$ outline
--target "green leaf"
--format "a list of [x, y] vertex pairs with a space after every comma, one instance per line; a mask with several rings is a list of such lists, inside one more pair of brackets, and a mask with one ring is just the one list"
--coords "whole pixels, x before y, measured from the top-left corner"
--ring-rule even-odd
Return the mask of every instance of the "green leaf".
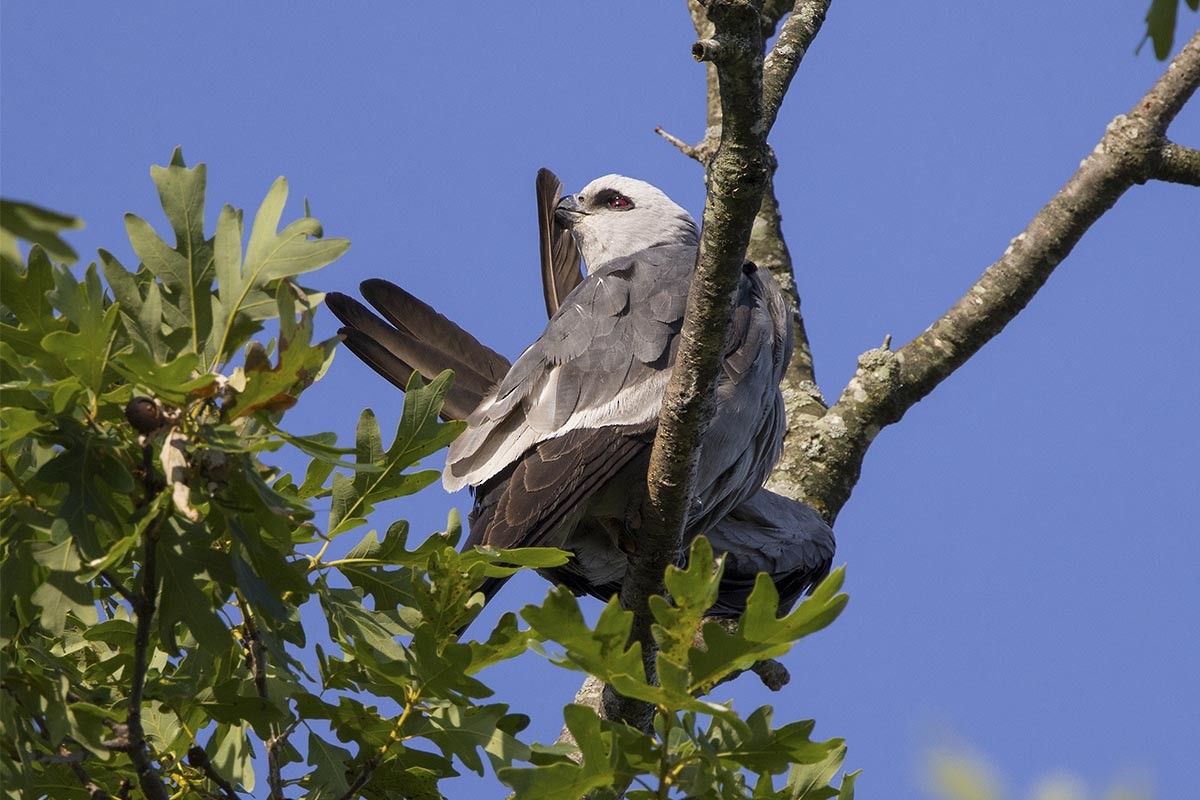
[[409, 646], [409, 651], [415, 676], [425, 692], [459, 703], [467, 703], [470, 698], [488, 697], [493, 693], [491, 689], [468, 673], [467, 668], [473, 656], [468, 646], [447, 640], [440, 636], [436, 626], [426, 622], [417, 626]]
[[692, 649], [688, 656], [692, 677], [692, 691], [704, 693], [723, 678], [734, 671], [747, 668], [757, 661], [778, 656], [788, 651], [795, 641], [827, 626], [839, 615], [848, 601], [848, 595], [837, 593], [844, 580], [845, 567], [838, 567], [801, 604], [785, 617], [777, 618], [779, 595], [769, 576], [760, 572], [735, 632], [731, 633], [716, 623], [705, 624], [702, 630], [705, 647]]
[[[1136, 49], [1138, 53], [1147, 40], [1152, 40], [1155, 55], [1158, 60], [1167, 60], [1173, 47], [1179, 9], [1179, 0], [1152, 0], [1145, 18], [1147, 28], [1146, 33]], [[1193, 11], [1200, 10], [1200, 0], [1186, 0], [1188, 7]]]
[[465, 426], [463, 422], [441, 422], [438, 415], [453, 375], [447, 370], [426, 386], [415, 372], [409, 383], [400, 420], [392, 444], [383, 452], [378, 426], [373, 413], [367, 408], [360, 417], [356, 438], [356, 462], [379, 468], [369, 472], [357, 472], [353, 480], [334, 475], [328, 535], [335, 536], [362, 524], [377, 503], [419, 491], [437, 479], [437, 472], [432, 469], [409, 474], [402, 471], [450, 443]]
[[814, 742], [809, 738], [815, 724], [810, 720], [789, 723], [778, 729], [771, 729], [773, 710], [770, 706], [761, 706], [743, 721], [731, 716], [713, 717], [711, 733], [722, 758], [735, 762], [738, 768], [744, 768], [760, 774], [782, 773], [794, 764], [824, 764], [839, 750], [844, 753], [844, 743], [837, 739], [826, 742]]
[[41, 418], [37, 411], [21, 408], [14, 408], [5, 406], [0, 421], [0, 447], [7, 450], [11, 444], [17, 443], [32, 435], [35, 431], [43, 431], [51, 428], [51, 424]]
[[207, 373], [197, 375], [199, 368], [199, 358], [193, 353], [184, 353], [169, 361], [156, 360], [148, 350], [140, 347], [115, 358], [112, 367], [137, 387], [143, 387], [168, 404], [182, 406], [192, 399], [209, 395], [216, 382], [216, 376]]
[[824, 758], [819, 760], [794, 764], [789, 771], [784, 796], [790, 800], [826, 800], [837, 795], [837, 790], [830, 787], [830, 781], [843, 764], [846, 753], [846, 746], [842, 744], [828, 750]]
[[651, 596], [650, 607], [658, 624], [654, 628], [654, 634], [660, 648], [660, 655], [681, 667], [687, 664], [687, 656], [693, 645], [696, 630], [707, 611], [717, 599], [724, 560], [714, 564], [713, 550], [705, 537], [699, 536], [692, 541], [686, 570], [670, 565], [664, 576], [664, 583], [671, 599], [670, 603], [661, 596]]
[[531, 547], [511, 549], [500, 549], [479, 545], [461, 555], [461, 565], [465, 571], [479, 564], [484, 565], [483, 574], [492, 577], [502, 577], [511, 575], [522, 569], [541, 569], [560, 566], [566, 563], [572, 555], [566, 551], [548, 547]]
[[530, 753], [528, 748], [503, 729], [508, 706], [501, 704], [473, 707], [447, 703], [431, 709], [413, 724], [405, 727], [403, 732], [407, 736], [424, 738], [435, 744], [447, 758], [456, 757], [468, 768], [480, 775], [485, 773], [479, 754], [480, 749], [491, 758], [494, 764], [508, 766], [515, 760], [528, 760]]
[[158, 519], [160, 514], [169, 502], [169, 496], [165, 493], [160, 493], [144, 508], [139, 510], [131, 521], [131, 525], [121, 537], [109, 545], [102, 556], [89, 560], [86, 565], [87, 569], [80, 571], [76, 579], [81, 582], [88, 582], [93, 580], [102, 572], [121, 564], [129, 553], [140, 544], [147, 528]]
[[100, 394], [106, 387], [106, 374], [115, 339], [115, 329], [119, 308], [114, 305], [107, 309], [94, 327], [76, 332], [61, 331], [49, 334], [43, 339], [42, 346], [48, 352], [58, 356], [93, 394]]
[[289, 610], [278, 597], [273, 587], [259, 577], [238, 551], [234, 550], [231, 554], [231, 559], [238, 586], [248, 601], [258, 609], [275, 619], [283, 619], [289, 616]]
[[[185, 256], [198, 255], [204, 250], [204, 210], [206, 179], [206, 166], [200, 163], [193, 169], [186, 168], [180, 148], [176, 147], [167, 167], [151, 166], [151, 176], [157, 188], [162, 208], [176, 236], [176, 249]], [[206, 265], [193, 265], [189, 271], [192, 286], [200, 286], [203, 281], [201, 274], [206, 269]]]
[[397, 637], [411, 633], [395, 620], [383, 612], [370, 610], [364, 607], [362, 594], [352, 590], [326, 589], [319, 594], [329, 627], [330, 637], [348, 651], [368, 660], [367, 667], [378, 667], [377, 671], [394, 668], [388, 673], [394, 677], [399, 671], [407, 674], [410, 657], [405, 648], [396, 641]]
[[310, 730], [308, 744], [308, 763], [314, 768], [305, 777], [304, 784], [308, 790], [307, 799], [312, 800], [324, 800], [341, 797], [350, 789], [346, 777], [347, 766], [351, 758], [350, 752], [329, 742]]
[[622, 609], [616, 597], [607, 603], [594, 629], [589, 629], [570, 590], [560, 586], [550, 592], [542, 606], [527, 605], [520, 614], [531, 625], [539, 640], [556, 640], [565, 650], [564, 654], [550, 658], [555, 663], [594, 676], [611, 685], [624, 696], [655, 703], [666, 702], [662, 690], [647, 683], [639, 642], [629, 643], [633, 614]]
[[271, 187], [256, 214], [243, 262], [241, 250], [242, 222], [240, 214], [227, 206], [222, 211], [218, 221], [215, 245], [215, 258], [219, 287], [214, 338], [208, 349], [215, 361], [226, 361], [250, 332], [257, 330], [256, 322], [269, 314], [262, 309], [274, 296], [273, 286], [280, 280], [313, 271], [337, 259], [349, 248], [349, 241], [342, 239], [320, 240], [321, 228], [317, 220], [305, 216], [279, 231], [278, 227], [288, 193], [287, 180], [279, 177]]
[[[192, 632], [200, 646], [214, 652], [224, 651], [232, 641], [229, 629], [217, 614], [216, 609], [224, 605], [223, 599], [218, 601], [200, 586], [209, 584], [217, 577], [225, 587], [233, 583], [227, 555], [203, 546], [203, 542], [195, 542], [197, 537], [168, 524], [157, 546], [158, 569], [161, 588], [157, 618], [162, 646], [169, 653], [177, 652], [175, 627], [182, 623]], [[227, 589], [221, 596], [227, 596]]]
[[255, 786], [255, 774], [253, 766], [253, 752], [248, 738], [247, 725], [230, 725], [220, 724], [206, 747], [211, 761], [217, 772], [235, 785], [240, 785], [246, 792], [252, 792]]
[[53, 538], [56, 543], [44, 542], [35, 543], [32, 547], [33, 558], [39, 564], [49, 570], [47, 578], [33, 593], [32, 602], [41, 609], [41, 625], [52, 635], [61, 636], [66, 626], [66, 619], [69, 613], [86, 625], [98, 622], [91, 586], [82, 585], [75, 580], [80, 568], [80, 559], [66, 521], [60, 517], [53, 523]]
[[855, 790], [855, 783], [857, 779], [861, 774], [863, 770], [857, 770], [853, 772], [844, 774], [838, 795], [838, 800], [854, 800]]
[[331, 360], [338, 340], [333, 338], [311, 346], [313, 320], [311, 312], [305, 312], [291, 337], [279, 339], [278, 363], [272, 367], [265, 348], [255, 341], [248, 349], [245, 366], [237, 369], [229, 384], [233, 388], [238, 382], [243, 385], [231, 392], [231, 398], [221, 410], [226, 421], [231, 421], [258, 411], [273, 413], [282, 412], [294, 405], [302, 391], [323, 375]]
[[72, 264], [78, 260], [77, 254], [58, 234], [63, 230], [83, 228], [82, 220], [31, 204], [22, 202], [0, 199], [0, 256], [4, 261], [21, 262], [21, 257], [16, 241], [21, 239], [41, 247], [59, 263]]
[[336, 444], [337, 436], [334, 432], [325, 432], [301, 436], [286, 432], [269, 419], [264, 417], [261, 423], [273, 434], [310, 456], [329, 465], [376, 472], [379, 468], [369, 464], [359, 464], [343, 460], [341, 456], [356, 452], [353, 448], [338, 447]]
[[36, 348], [29, 353], [34, 358], [45, 335], [68, 328], [68, 320], [56, 316], [48, 294], [55, 288], [54, 272], [45, 250], [39, 245], [35, 245], [30, 251], [27, 268], [22, 270], [19, 263], [14, 264], [5, 259], [0, 264], [0, 281], [3, 285], [3, 307], [13, 314], [21, 327], [5, 335], [4, 340], [12, 345], [14, 334], [19, 330], [29, 333], [21, 338], [30, 342]]
[[600, 720], [592, 709], [577, 704], [564, 707], [565, 723], [579, 745], [582, 756], [582, 764], [567, 761], [526, 768], [505, 768], [497, 771], [497, 777], [514, 790], [516, 800], [576, 800], [594, 790], [614, 785], [618, 776], [611, 763], [613, 752], [613, 736], [602, 733]]
[[126, 464], [117, 457], [117, 443], [85, 427], [80, 423], [59, 417], [61, 428], [55, 433], [61, 449], [39, 468], [33, 479], [52, 484], [66, 484], [68, 491], [56, 511], [68, 524], [81, 553], [88, 559], [98, 558], [105, 549], [100, 538], [101, 523], [114, 523], [123, 514], [127, 497], [110, 494], [103, 484], [122, 493], [131, 492], [134, 484]]
[[212, 326], [211, 292], [213, 283], [212, 244], [203, 236], [203, 209], [205, 196], [206, 168], [202, 163], [193, 169], [187, 169], [177, 148], [168, 167], [152, 167], [151, 174], [157, 188], [162, 206], [177, 240], [172, 248], [145, 221], [133, 214], [126, 215], [126, 229], [132, 246], [144, 265], [163, 285], [166, 291], [164, 313], [175, 310], [190, 338], [190, 352], [203, 356], [202, 344], [207, 340]]
[[471, 650], [471, 661], [467, 668], [468, 674], [474, 674], [491, 665], [517, 657], [527, 650], [532, 631], [519, 629], [516, 615], [507, 611], [499, 620], [485, 642], [472, 641], [467, 644]]

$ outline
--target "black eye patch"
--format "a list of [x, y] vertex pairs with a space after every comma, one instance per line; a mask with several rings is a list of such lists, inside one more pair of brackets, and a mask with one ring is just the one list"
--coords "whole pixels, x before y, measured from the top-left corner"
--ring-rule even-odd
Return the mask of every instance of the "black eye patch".
[[634, 207], [633, 201], [614, 189], [603, 189], [596, 194], [594, 204], [596, 207], [605, 206], [618, 210], [627, 210]]

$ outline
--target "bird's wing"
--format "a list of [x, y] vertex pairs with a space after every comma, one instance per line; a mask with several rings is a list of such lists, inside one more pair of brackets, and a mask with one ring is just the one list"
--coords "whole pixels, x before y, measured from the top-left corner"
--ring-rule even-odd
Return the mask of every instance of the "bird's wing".
[[728, 330], [716, 392], [714, 415], [703, 439], [703, 456], [697, 464], [695, 505], [689, 513], [688, 530], [699, 533], [711, 527], [762, 486], [779, 456], [787, 420], [779, 387], [791, 352], [790, 318], [777, 285], [770, 275], [747, 261], [736, 292], [731, 324]]
[[348, 348], [377, 372], [403, 391], [414, 371], [430, 380], [447, 368], [455, 371], [455, 381], [446, 398], [442, 414], [449, 419], [466, 419], [477, 406], [488, 391], [509, 369], [509, 361], [482, 344], [460, 327], [409, 293], [383, 280], [369, 280], [362, 283], [363, 294], [388, 321], [377, 316], [356, 300], [340, 293], [329, 293], [326, 298], [327, 305], [344, 325], [339, 331]]
[[[563, 546], [563, 542], [550, 541], [546, 537], [586, 503], [600, 489], [611, 490], [610, 481], [632, 462], [648, 457], [654, 436], [654, 423], [571, 430], [562, 436], [540, 442], [511, 468], [481, 487], [471, 521], [471, 530], [465, 546], [488, 545], [499, 548], [534, 546]], [[645, 467], [628, 472], [637, 485], [622, 491], [634, 498], [644, 490]]]
[[470, 428], [451, 445], [443, 481], [448, 490], [481, 484], [510, 466], [534, 445], [574, 430], [617, 425], [637, 425], [656, 420], [673, 358], [694, 265], [695, 248], [688, 246], [654, 247], [628, 258], [615, 260], [589, 275], [571, 294], [549, 322], [541, 337], [518, 358], [513, 367], [469, 418]]
[[742, 611], [758, 573], [765, 572], [771, 577], [779, 591], [781, 613], [790, 608], [802, 594], [812, 589], [829, 571], [835, 550], [834, 532], [817, 512], [809, 506], [765, 489], [761, 489], [735, 508], [707, 534], [714, 551], [727, 553], [718, 602], [709, 613], [720, 615], [736, 615]]
[[569, 293], [583, 280], [578, 249], [570, 231], [556, 223], [555, 210], [562, 193], [562, 184], [551, 170], [543, 168], [538, 171], [535, 184], [536, 191], [542, 283], [548, 316], [553, 316]]

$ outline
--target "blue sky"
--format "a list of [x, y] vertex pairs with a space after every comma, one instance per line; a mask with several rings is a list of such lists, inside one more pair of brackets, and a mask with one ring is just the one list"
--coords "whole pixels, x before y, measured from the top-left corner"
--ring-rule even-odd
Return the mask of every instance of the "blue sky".
[[[1002, 335], [877, 440], [836, 530], [852, 603], [835, 626], [804, 642], [788, 659], [794, 683], [774, 696], [744, 680], [722, 689], [744, 709], [772, 702], [782, 719], [814, 717], [818, 736], [845, 736], [864, 797], [923, 797], [923, 759], [931, 747], [964, 741], [993, 762], [1017, 797], [1046, 772], [1071, 770], [1096, 792], [1116, 779], [1152, 785], [1161, 797], [1187, 797], [1200, 783], [1194, 750], [1200, 730], [1200, 526], [1195, 521], [1200, 264], [1200, 192], [1153, 183], [1132, 189], [1085, 238], [1027, 309]], [[612, 171], [651, 180], [698, 215], [704, 200], [699, 169], [652, 134], [655, 124], [691, 141], [703, 133], [703, 69], [689, 57], [693, 36], [683, 3], [613, 3], [327, 4], [4, 3], [0, 186], [4, 194], [82, 216], [88, 227], [69, 238], [86, 260], [101, 246], [134, 263], [122, 226], [126, 210], [161, 222], [148, 170], [181, 144], [188, 161], [209, 164], [209, 225], [222, 202], [253, 210], [276, 175], [290, 178], [293, 214], [307, 196], [328, 234], [351, 238], [350, 253], [308, 282], [320, 289], [353, 292], [359, 281], [380, 275], [401, 284], [511, 358], [535, 337], [543, 326], [533, 210], [533, 176], [539, 165], [553, 168], [570, 188]], [[1072, 172], [1114, 115], [1128, 110], [1164, 68], [1147, 50], [1135, 58], [1146, 2], [1024, 0], [1012, 3], [835, 4], [791, 91], [771, 140], [781, 163], [777, 183], [822, 387], [832, 400], [853, 372], [856, 356], [891, 334], [899, 344], [918, 333], [960, 295]], [[293, 431], [335, 430], [346, 440], [362, 406], [373, 406], [388, 428], [400, 396], [346, 352], [287, 419]], [[530, 656], [490, 676], [505, 700], [534, 717], [532, 735], [552, 739], [578, 680]], [[382, 510], [376, 525], [404, 516], [421, 532], [442, 526], [448, 506], [470, 502], [435, 489]], [[547, 586], [531, 575], [502, 591], [489, 614], [541, 598]], [[1177, 142], [1200, 147], [1200, 107], [1195, 100], [1171, 128]], [[465, 780], [451, 797], [474, 797], [487, 780]], [[1181, 40], [1191, 35], [1200, 16], [1181, 17]]]

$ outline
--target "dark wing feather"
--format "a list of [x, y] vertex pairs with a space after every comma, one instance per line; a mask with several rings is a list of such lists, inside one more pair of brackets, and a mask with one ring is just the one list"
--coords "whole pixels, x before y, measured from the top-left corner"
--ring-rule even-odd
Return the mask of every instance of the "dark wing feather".
[[536, 191], [542, 283], [548, 316], [553, 316], [566, 296], [583, 280], [578, 249], [570, 231], [558, 225], [554, 216], [555, 209], [561, 197], [562, 184], [551, 170], [543, 168], [538, 171], [535, 186]]
[[[423, 314], [424, 322], [394, 328], [353, 298], [337, 292], [326, 295], [327, 305], [344, 325], [339, 331], [348, 348], [373, 369], [399, 388], [404, 390], [414, 371], [430, 380], [447, 368], [455, 371], [455, 381], [445, 400], [442, 416], [447, 419], [465, 419], [475, 409], [495, 381], [488, 375], [482, 374], [472, 365], [500, 360], [507, 370], [507, 361], [475, 340], [463, 330], [440, 314]], [[405, 317], [394, 296], [388, 306], [399, 319]]]

